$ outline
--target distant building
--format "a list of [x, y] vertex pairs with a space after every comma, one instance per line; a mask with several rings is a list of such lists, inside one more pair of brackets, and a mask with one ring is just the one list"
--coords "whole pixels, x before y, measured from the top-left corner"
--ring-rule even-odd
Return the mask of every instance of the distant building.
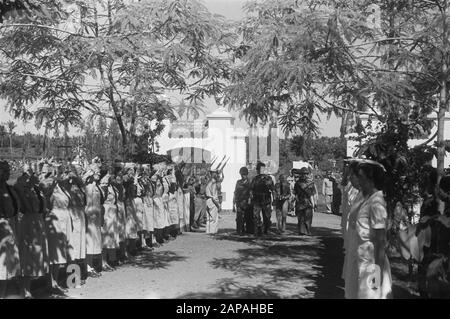
[[158, 154], [169, 154], [173, 158], [177, 157], [185, 162], [194, 164], [211, 163], [212, 159], [217, 158], [213, 168], [224, 158], [227, 163], [224, 169], [224, 180], [222, 184], [223, 199], [222, 208], [227, 209], [232, 209], [232, 199], [236, 180], [240, 178], [239, 171], [240, 167], [246, 166], [253, 171], [257, 161], [263, 161], [271, 174], [275, 174], [279, 167], [279, 128], [269, 126], [253, 128], [247, 127], [237, 127], [234, 116], [223, 107], [219, 107], [203, 119], [188, 121], [181, 120], [172, 122], [166, 119], [164, 131], [155, 139], [159, 147]]

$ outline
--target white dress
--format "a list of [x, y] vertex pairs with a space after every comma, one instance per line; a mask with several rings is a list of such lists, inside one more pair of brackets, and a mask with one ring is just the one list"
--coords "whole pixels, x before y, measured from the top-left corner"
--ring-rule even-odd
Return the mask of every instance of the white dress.
[[105, 212], [104, 217], [104, 221], [102, 229], [102, 240], [104, 249], [114, 249], [119, 248], [118, 227], [118, 216], [117, 195], [114, 187], [111, 183], [107, 187], [107, 193], [105, 197], [104, 210]]
[[72, 223], [72, 231], [70, 236], [69, 249], [69, 255], [72, 260], [85, 259], [86, 253], [86, 229], [85, 206], [85, 195], [79, 187], [73, 184], [71, 191], [71, 195], [72, 199], [70, 208], [70, 212]]
[[154, 230], [154, 207], [153, 196], [154, 194], [153, 185], [149, 184], [151, 185], [146, 185], [147, 189], [145, 193], [145, 195], [143, 199], [144, 203], [144, 222], [143, 229], [147, 232], [153, 232]]
[[374, 244], [371, 239], [372, 231], [376, 229], [386, 229], [387, 219], [386, 203], [385, 203], [382, 191], [377, 191], [369, 197], [361, 200], [360, 196], [355, 200], [355, 204], [360, 208], [352, 212], [350, 216], [349, 234], [347, 238], [348, 242], [346, 289], [346, 298], [353, 299], [385, 299], [390, 297], [392, 292], [392, 281], [389, 262], [387, 256], [385, 256], [385, 263], [380, 271], [375, 263], [375, 257]]
[[51, 265], [58, 264], [64, 264], [68, 262], [69, 256], [69, 248], [70, 238], [72, 231], [72, 226], [70, 212], [70, 208], [69, 210], [71, 199], [70, 195], [58, 185], [56, 185], [50, 198], [51, 211], [46, 216], [45, 220], [48, 243], [48, 249], [49, 261]]
[[[13, 216], [16, 213], [15, 208], [17, 209], [19, 204], [17, 200], [18, 199], [13, 192], [12, 187], [7, 186], [9, 191], [7, 193], [1, 194], [0, 203], [0, 280], [9, 280], [20, 275], [21, 270], [16, 226], [17, 216]], [[15, 199], [11, 197], [15, 195]]]
[[103, 206], [101, 202], [102, 194], [99, 188], [96, 183], [91, 183], [86, 186], [86, 197], [87, 201], [86, 210], [87, 227], [86, 236], [86, 254], [92, 255], [96, 255], [101, 254], [102, 250], [102, 218]]

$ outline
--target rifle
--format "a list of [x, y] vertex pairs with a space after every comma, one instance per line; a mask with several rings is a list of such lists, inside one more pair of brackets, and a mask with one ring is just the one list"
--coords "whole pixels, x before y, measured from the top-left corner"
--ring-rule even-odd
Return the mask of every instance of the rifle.
[[210, 164], [210, 167], [212, 167], [212, 166], [217, 159], [217, 156], [214, 156], [214, 157]]
[[226, 157], [226, 155], [224, 155], [222, 159], [216, 168], [217, 171], [219, 168], [223, 163]]
[[228, 162], [231, 158], [232, 157], [227, 157], [229, 158], [225, 161], [221, 167], [219, 165], [217, 169], [218, 169], [221, 173]]

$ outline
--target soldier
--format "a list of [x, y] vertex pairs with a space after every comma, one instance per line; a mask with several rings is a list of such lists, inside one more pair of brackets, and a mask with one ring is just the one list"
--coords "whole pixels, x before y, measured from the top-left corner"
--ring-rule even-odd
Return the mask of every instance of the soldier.
[[236, 221], [237, 231], [238, 235], [243, 235], [246, 228], [247, 227], [245, 218], [250, 207], [250, 185], [248, 175], [248, 171], [247, 167], [242, 167], [239, 171], [240, 176], [241, 174], [241, 179], [236, 182], [233, 200], [233, 209], [236, 213]]
[[279, 233], [285, 232], [286, 228], [286, 220], [289, 208], [289, 200], [291, 196], [290, 184], [289, 183], [283, 174], [281, 174], [278, 181], [275, 186], [275, 203], [277, 223], [277, 229]]
[[[272, 178], [268, 175], [263, 173], [262, 171], [265, 167], [265, 163], [258, 162], [256, 166], [256, 171], [257, 175], [253, 179], [251, 183], [250, 190], [250, 197], [253, 204], [254, 232], [255, 236], [258, 236], [262, 233], [267, 234], [269, 229], [271, 225], [271, 221], [270, 221], [272, 209], [271, 210], [272, 195], [274, 192], [274, 184]], [[261, 219], [261, 212], [263, 221], [262, 223]]]
[[298, 229], [299, 235], [311, 235], [311, 227], [313, 215], [313, 210], [315, 205], [314, 200], [314, 196], [316, 193], [316, 189], [313, 181], [309, 180], [308, 177], [309, 172], [307, 168], [303, 168], [296, 172], [299, 176], [296, 178], [296, 182], [294, 187], [294, 191], [296, 198], [296, 204], [295, 209], [298, 220]]

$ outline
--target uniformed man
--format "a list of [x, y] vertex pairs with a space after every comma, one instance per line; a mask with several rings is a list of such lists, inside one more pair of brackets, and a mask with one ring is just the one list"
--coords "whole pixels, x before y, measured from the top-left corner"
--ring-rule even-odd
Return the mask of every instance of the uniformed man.
[[291, 195], [290, 185], [285, 176], [282, 173], [279, 177], [279, 181], [275, 185], [275, 199], [274, 204], [276, 211], [277, 225], [277, 229], [279, 233], [285, 232], [286, 228], [286, 220], [289, 208], [289, 202]]
[[309, 172], [307, 168], [303, 168], [295, 172], [296, 176], [296, 182], [294, 187], [294, 191], [296, 198], [296, 202], [295, 209], [298, 220], [298, 231], [299, 235], [311, 235], [311, 227], [313, 215], [313, 211], [315, 206], [314, 197], [316, 193], [316, 189], [314, 183], [314, 181], [308, 178]]
[[[268, 174], [264, 174], [265, 164], [260, 162], [258, 162], [256, 166], [256, 175], [253, 179], [251, 183], [250, 190], [250, 195], [251, 201], [253, 205], [254, 228], [254, 232], [255, 236], [259, 236], [262, 233], [267, 234], [269, 229], [271, 225], [271, 216], [272, 210], [271, 205], [272, 199], [272, 195], [274, 192], [274, 184], [272, 179]], [[261, 213], [262, 215], [262, 222], [261, 219]]]
[[250, 184], [248, 176], [248, 171], [247, 167], [242, 167], [239, 171], [240, 176], [241, 174], [241, 179], [236, 182], [233, 200], [233, 209], [236, 213], [236, 227], [238, 235], [243, 235], [245, 230], [248, 229], [248, 225], [246, 225], [246, 215], [248, 215], [249, 208], [251, 208], [250, 201]]

